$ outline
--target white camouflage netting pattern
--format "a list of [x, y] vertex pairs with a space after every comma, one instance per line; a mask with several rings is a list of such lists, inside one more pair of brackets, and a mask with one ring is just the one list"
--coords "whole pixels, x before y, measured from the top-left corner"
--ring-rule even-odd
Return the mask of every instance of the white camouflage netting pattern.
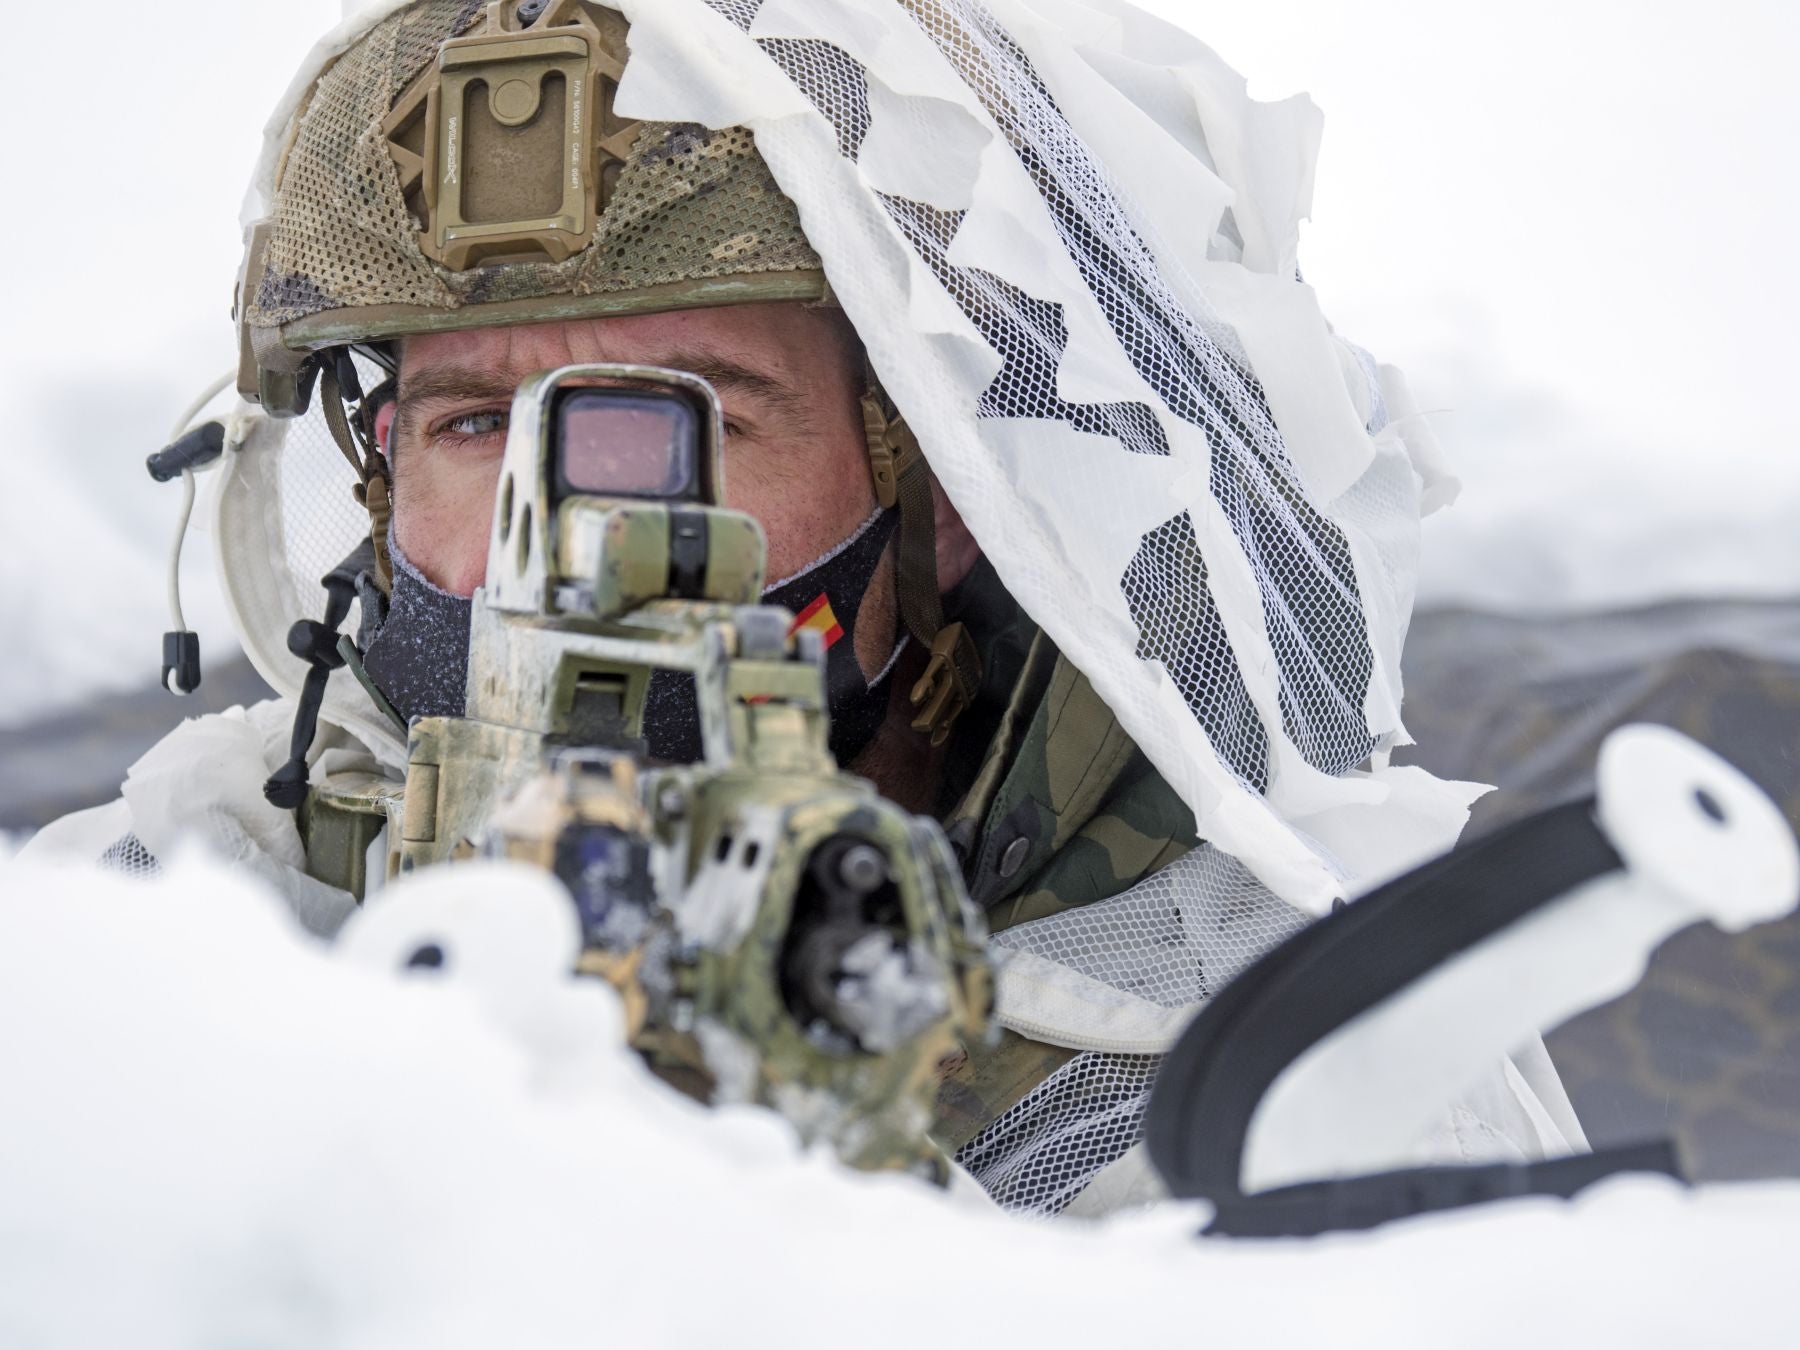
[[[1029, 955], [1087, 981], [1095, 981], [1176, 1014], [1175, 1026], [1184, 1025], [1198, 1006], [1264, 952], [1307, 924], [1308, 916], [1274, 897], [1238, 860], [1205, 844], [1113, 899], [1006, 929], [992, 938], [992, 945], [1005, 953]], [[1010, 1020], [1022, 1018], [1015, 1008]]]
[[1079, 1055], [1052, 1074], [957, 1153], [956, 1160], [1000, 1207], [1024, 1215], [1050, 1217], [1065, 1211], [1102, 1169], [1125, 1154], [1137, 1141], [1161, 1057], [1090, 1052]]
[[[317, 393], [306, 414], [285, 425], [282, 450], [278, 457], [283, 551], [299, 588], [311, 587], [307, 616], [316, 618], [324, 600], [320, 581], [368, 537], [368, 514], [352, 495], [358, 479], [354, 471], [335, 443], [320, 409], [322, 396]], [[367, 380], [373, 365], [358, 360], [359, 373]]]
[[1306, 925], [1310, 917], [1275, 897], [1236, 859], [1204, 844], [1118, 897], [1004, 930], [990, 942], [1000, 968], [998, 1017], [1012, 1030], [1083, 1050], [958, 1151], [957, 1159], [1004, 1207], [1046, 1216], [1062, 1211], [1097, 1173], [1136, 1144], [1160, 1056], [1205, 1000], [1265, 952]]
[[134, 879], [146, 879], [160, 875], [162, 869], [159, 861], [134, 834], [126, 834], [111, 845], [99, 856], [98, 863], [100, 868]]
[[[1222, 980], [1334, 900], [1451, 845], [1478, 790], [1386, 764], [1386, 748], [1404, 743], [1399, 656], [1412, 603], [1420, 515], [1455, 494], [1401, 379], [1334, 337], [1298, 274], [1298, 223], [1308, 213], [1320, 118], [1306, 97], [1262, 104], [1194, 37], [1113, 0], [616, 0], [634, 25], [617, 111], [644, 119], [751, 127], [885, 385], [918, 434], [937, 476], [1010, 590], [1103, 696], [1216, 845], [1119, 899], [1008, 932], [999, 940], [1001, 1020], [1084, 1053], [970, 1145], [964, 1159], [1011, 1204], [1052, 1213], [1134, 1138], [1155, 1055]], [[281, 641], [288, 623], [319, 608], [315, 579], [353, 546], [360, 523], [343, 465], [315, 413], [287, 437], [265, 422], [220, 488], [220, 543], [249, 653], [277, 689], [294, 690], [303, 671]], [[287, 118], [319, 68], [397, 2], [373, 0], [322, 43], [278, 109], [245, 216], [262, 216]], [[324, 713], [392, 757], [399, 744], [346, 682], [334, 682]]]
[[1297, 272], [1297, 220], [1306, 213], [1318, 120], [1306, 101], [1260, 106], [1200, 43], [1122, 5], [953, 0], [716, 0], [686, 3], [624, 4], [633, 21], [633, 55], [617, 103], [632, 115], [751, 126], [891, 394], [919, 434], [935, 472], [1009, 588], [1102, 694], [1217, 845], [1117, 900], [1001, 935], [1000, 1018], [1039, 1040], [1086, 1050], [963, 1149], [959, 1159], [1009, 1208], [1054, 1214], [1136, 1140], [1156, 1058], [1212, 989], [1347, 890], [1451, 844], [1472, 794], [1414, 771], [1361, 766], [1403, 736], [1398, 657], [1411, 605], [1418, 516], [1436, 482], [1432, 447], [1394, 379], [1369, 381], [1362, 361], [1334, 339]]
[[[1305, 99], [1263, 106], [1195, 39], [1119, 4], [865, 0], [691, 0], [653, 5], [627, 2], [634, 52], [617, 100], [631, 115], [751, 126], [888, 388], [919, 434], [936, 473], [1013, 593], [1091, 680], [1199, 818], [1203, 832], [1278, 893], [1315, 913], [1366, 876], [1389, 872], [1452, 841], [1471, 795], [1463, 788], [1364, 763], [1400, 739], [1398, 653], [1410, 607], [1419, 510], [1451, 489], [1435, 471], [1433, 445], [1390, 374], [1372, 388], [1360, 358], [1334, 339], [1296, 271], [1298, 221], [1306, 210], [1319, 120]], [[1390, 828], [1362, 829], [1373, 809]], [[1383, 401], [1390, 420], [1367, 431]]]

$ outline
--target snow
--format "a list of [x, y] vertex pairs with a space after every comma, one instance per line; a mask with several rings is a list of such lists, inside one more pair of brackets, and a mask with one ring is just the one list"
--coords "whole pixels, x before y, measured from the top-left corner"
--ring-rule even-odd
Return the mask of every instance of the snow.
[[[191, 855], [154, 883], [0, 863], [0, 1343], [36, 1347], [647, 1345], [914, 1346], [995, 1338], [1033, 1347], [1157, 1344], [1438, 1346], [1591, 1345], [1792, 1345], [1800, 1328], [1787, 1280], [1800, 1183], [1682, 1192], [1664, 1181], [1616, 1180], [1577, 1205], [1526, 1201], [1312, 1243], [1199, 1243], [1197, 1210], [1181, 1205], [1100, 1224], [1029, 1224], [906, 1179], [848, 1174], [825, 1157], [803, 1155], [780, 1119], [749, 1107], [708, 1112], [657, 1084], [619, 1045], [619, 1012], [609, 992], [556, 975], [575, 931], [553, 883], [527, 872], [470, 866], [402, 883], [328, 946], [302, 932], [272, 896]], [[445, 951], [441, 970], [403, 969], [426, 940]]]

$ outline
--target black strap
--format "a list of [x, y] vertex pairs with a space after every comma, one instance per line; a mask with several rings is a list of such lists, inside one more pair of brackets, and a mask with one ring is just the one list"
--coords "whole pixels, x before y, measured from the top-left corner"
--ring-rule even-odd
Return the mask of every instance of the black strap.
[[1599, 1181], [1622, 1172], [1650, 1173], [1685, 1180], [1674, 1145], [1667, 1140], [1615, 1147], [1597, 1152], [1528, 1163], [1428, 1167], [1295, 1185], [1252, 1195], [1218, 1198], [1206, 1235], [1237, 1237], [1306, 1237], [1328, 1232], [1366, 1230], [1397, 1219], [1511, 1198], [1546, 1196], [1568, 1199]]
[[[1231, 1205], [1237, 1217], [1262, 1199], [1239, 1190], [1243, 1148], [1253, 1112], [1280, 1073], [1330, 1032], [1398, 992], [1443, 962], [1587, 881], [1622, 867], [1622, 861], [1600, 830], [1589, 799], [1549, 809], [1423, 866], [1299, 932], [1225, 986], [1202, 1009], [1164, 1060], [1145, 1117], [1146, 1150], [1172, 1193]], [[1293, 1187], [1288, 1210], [1322, 1193]], [[1416, 1193], [1428, 1194], [1412, 1173], [1398, 1173]], [[1393, 1185], [1378, 1178], [1360, 1178], [1354, 1185]], [[1358, 1190], [1352, 1207], [1372, 1203]]]
[[385, 595], [391, 591], [391, 563], [387, 551], [387, 539], [392, 510], [391, 471], [375, 440], [375, 419], [381, 405], [393, 397], [396, 385], [390, 378], [365, 397], [350, 347], [337, 347], [321, 358], [321, 409], [334, 441], [358, 478], [352, 494], [370, 516], [369, 538], [372, 548], [372, 576], [378, 589]]
[[290, 743], [290, 758], [264, 783], [264, 797], [278, 808], [297, 811], [305, 804], [309, 782], [308, 758], [317, 730], [317, 721], [331, 673], [346, 663], [338, 648], [339, 632], [357, 595], [357, 578], [373, 564], [373, 547], [365, 540], [354, 552], [321, 580], [328, 597], [323, 621], [300, 620], [291, 627], [286, 640], [290, 651], [310, 666], [298, 699]]

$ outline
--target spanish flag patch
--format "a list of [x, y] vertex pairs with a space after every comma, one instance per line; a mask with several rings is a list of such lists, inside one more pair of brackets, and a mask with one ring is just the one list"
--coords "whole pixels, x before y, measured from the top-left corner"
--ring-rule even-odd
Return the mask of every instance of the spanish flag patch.
[[822, 593], [796, 616], [790, 631], [790, 635], [803, 630], [811, 630], [820, 633], [825, 648], [829, 650], [843, 635], [843, 630], [831, 606], [827, 595]]

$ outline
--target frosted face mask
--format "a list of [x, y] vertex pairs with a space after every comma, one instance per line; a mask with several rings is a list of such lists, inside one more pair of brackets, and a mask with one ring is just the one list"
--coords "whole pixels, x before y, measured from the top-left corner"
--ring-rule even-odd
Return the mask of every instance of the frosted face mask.
[[443, 589], [425, 577], [403, 551], [394, 532], [389, 531], [388, 548], [392, 569], [391, 593], [385, 600], [366, 578], [358, 580], [365, 620], [359, 639], [365, 673], [407, 722], [416, 717], [463, 716], [465, 707], [472, 601]]
[[[849, 763], [870, 743], [886, 715], [893, 671], [906, 639], [899, 633], [880, 671], [870, 679], [857, 661], [855, 635], [862, 604], [899, 520], [896, 508], [878, 508], [848, 538], [798, 572], [763, 589], [764, 602], [784, 606], [794, 613], [796, 627], [817, 631], [825, 649], [830, 749], [841, 765]], [[464, 715], [472, 601], [435, 585], [417, 569], [390, 533], [389, 547], [393, 565], [392, 594], [382, 607], [372, 586], [362, 587], [366, 621], [360, 638], [365, 672], [403, 718]], [[646, 753], [655, 760], [687, 763], [701, 758], [699, 715], [690, 677], [675, 671], [656, 671], [647, 690], [643, 728]]]

